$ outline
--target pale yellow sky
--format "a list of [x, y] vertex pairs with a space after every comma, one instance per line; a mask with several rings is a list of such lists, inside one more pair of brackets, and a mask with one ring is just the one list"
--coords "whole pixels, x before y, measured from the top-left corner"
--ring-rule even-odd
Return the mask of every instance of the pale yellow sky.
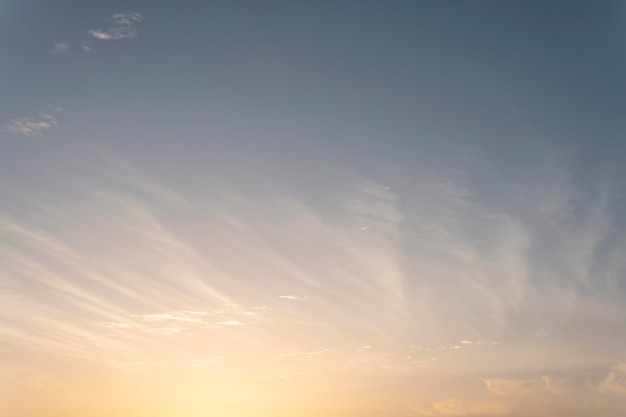
[[0, 417], [455, 417], [620, 417], [626, 415], [626, 182], [624, 50], [626, 10], [622, 1], [477, 1], [282, 1], [0, 0]]

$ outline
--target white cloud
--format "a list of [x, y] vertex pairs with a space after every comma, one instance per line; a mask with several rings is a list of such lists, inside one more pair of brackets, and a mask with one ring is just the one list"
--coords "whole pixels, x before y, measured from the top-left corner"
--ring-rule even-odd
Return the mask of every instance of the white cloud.
[[93, 49], [91, 47], [87, 45], [83, 45], [82, 48], [83, 51], [85, 52], [89, 52]]
[[89, 30], [88, 33], [92, 35], [94, 37], [101, 40], [108, 40], [112, 38], [111, 35], [104, 31], [100, 29], [95, 29], [93, 30]]
[[307, 297], [303, 297], [295, 295], [279, 295], [278, 298], [294, 301], [305, 301], [309, 298]]
[[59, 53], [67, 51], [69, 48], [69, 43], [65, 42], [58, 42], [54, 44], [51, 51], [54, 53]]
[[[100, 29], [102, 28], [88, 30], [88, 33], [94, 38], [105, 41], [110, 40], [118, 40], [136, 36], [137, 30], [135, 24], [143, 19], [140, 13], [132, 12], [130, 13], [117, 13], [112, 16], [112, 24], [105, 29]], [[87, 46], [82, 47], [84, 51], [88, 51], [91, 49]]]
[[165, 313], [149, 314], [141, 315], [140, 318], [145, 321], [177, 321], [191, 323], [202, 323], [202, 319], [196, 316], [198, 315], [193, 315], [183, 312], [176, 312], [172, 313]]
[[[84, 182], [84, 199], [42, 200], [48, 212], [32, 208], [39, 229], [56, 239], [33, 239], [12, 229], [12, 240], [24, 235], [24, 245], [40, 256], [29, 263], [7, 253], [0, 264], [9, 271], [3, 284], [19, 291], [24, 282], [35, 281], [41, 294], [31, 300], [50, 316], [58, 318], [58, 326], [51, 322], [49, 339], [61, 340], [75, 337], [59, 310], [74, 311], [77, 324], [89, 313], [88, 330], [94, 321], [108, 324], [96, 326], [96, 343], [86, 339], [85, 348], [116, 360], [171, 360], [151, 348], [157, 340], [192, 351], [219, 332], [246, 341], [307, 351], [321, 340], [332, 344], [349, 328], [353, 343], [383, 346], [388, 339], [428, 345], [428, 334], [442, 334], [435, 367], [445, 367], [456, 361], [485, 363], [489, 373], [506, 360], [497, 353], [508, 352], [509, 346], [499, 346], [490, 360], [480, 362], [479, 347], [501, 334], [479, 330], [505, 327], [508, 317], [521, 317], [526, 287], [532, 287], [525, 270], [527, 242], [534, 236], [512, 214], [473, 199], [468, 187], [437, 177], [410, 175], [394, 181], [394, 188], [382, 186], [390, 181], [366, 180], [355, 175], [336, 187], [336, 199], [327, 204], [333, 216], [292, 195], [277, 194], [267, 185], [261, 199], [237, 194], [237, 188], [205, 186], [203, 195], [182, 194], [153, 181], [133, 167], [107, 161], [107, 180]], [[523, 390], [545, 390], [546, 381], [529, 381], [526, 374], [517, 382], [491, 380], [491, 394], [500, 393], [499, 402], [514, 402]], [[226, 306], [225, 298], [244, 306], [270, 304], [257, 312], [272, 311], [271, 318], [251, 317]], [[361, 355], [371, 369], [407, 369], [408, 359], [392, 363], [373, 358], [373, 354]], [[437, 411], [478, 411], [470, 403], [438, 402]], [[230, 355], [235, 343], [222, 339], [210, 354]], [[26, 331], [16, 322], [15, 334], [39, 334], [37, 324], [25, 323], [38, 331]], [[301, 346], [282, 346], [290, 335], [297, 335]], [[17, 318], [22, 306], [12, 304], [5, 310]], [[417, 352], [415, 362], [422, 362], [433, 354]], [[539, 326], [532, 320], [527, 328], [530, 336]], [[361, 233], [356, 226], [368, 223], [368, 233]], [[175, 223], [174, 218], [194, 219], [187, 222]], [[50, 120], [51, 115], [40, 115], [42, 121]], [[97, 341], [105, 347], [96, 350]], [[425, 409], [436, 412], [429, 403]], [[618, 386], [611, 380], [606, 386]]]
[[19, 136], [42, 136], [43, 133], [56, 127], [58, 123], [55, 117], [49, 114], [40, 114], [33, 117], [24, 117], [12, 119], [5, 125], [5, 130], [10, 133]]

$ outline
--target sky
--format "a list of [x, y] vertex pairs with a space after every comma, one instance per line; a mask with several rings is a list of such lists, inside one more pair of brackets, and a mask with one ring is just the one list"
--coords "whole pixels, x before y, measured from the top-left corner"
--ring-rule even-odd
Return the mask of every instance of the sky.
[[510, 0], [326, 1], [0, 0], [0, 415], [15, 417], [289, 417], [449, 417], [618, 417], [626, 414], [626, 5], [621, 1]]

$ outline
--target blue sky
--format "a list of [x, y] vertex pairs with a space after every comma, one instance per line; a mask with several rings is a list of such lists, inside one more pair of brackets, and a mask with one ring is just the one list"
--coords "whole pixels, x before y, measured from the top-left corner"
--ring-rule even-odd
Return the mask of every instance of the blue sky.
[[626, 407], [626, 303], [624, 144], [626, 8], [620, 1], [539, 1], [299, 2], [29, 1], [5, 0], [0, 3], [0, 370], [0, 396], [12, 399], [4, 406], [11, 415], [40, 417], [111, 413], [144, 416], [256, 415], [403, 416], [563, 416], [622, 415]]

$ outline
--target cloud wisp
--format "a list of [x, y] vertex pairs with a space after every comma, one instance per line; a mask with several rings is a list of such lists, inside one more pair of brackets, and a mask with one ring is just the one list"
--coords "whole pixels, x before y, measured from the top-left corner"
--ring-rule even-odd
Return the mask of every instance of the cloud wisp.
[[[442, 391], [414, 410], [417, 415], [495, 416], [523, 408], [521, 397], [532, 396], [533, 411], [565, 389], [560, 377], [539, 379], [528, 376], [529, 366], [541, 376], [547, 366], [566, 366], [571, 357], [548, 355], [568, 347], [559, 337], [578, 324], [581, 312], [610, 318], [612, 310], [593, 304], [591, 298], [572, 284], [542, 273], [547, 255], [532, 251], [546, 240], [541, 225], [552, 224], [551, 241], [566, 244], [570, 239], [585, 243], [575, 252], [588, 259], [610, 219], [601, 205], [575, 227], [562, 220], [561, 208], [577, 195], [567, 179], [541, 184], [547, 192], [540, 202], [521, 195], [507, 207], [477, 198], [473, 187], [445, 172], [396, 171], [375, 176], [355, 170], [339, 170], [331, 183], [332, 197], [324, 201], [324, 210], [268, 177], [254, 173], [254, 179], [225, 180], [209, 166], [203, 188], [196, 193], [168, 187], [124, 160], [101, 153], [87, 172], [71, 172], [77, 194], [71, 199], [42, 194], [23, 204], [21, 212], [5, 206], [0, 231], [6, 238], [0, 245], [0, 283], [9, 290], [0, 299], [5, 307], [0, 316], [0, 329], [11, 336], [16, 347], [91, 357], [120, 368], [129, 363], [176, 367], [181, 354], [186, 362], [219, 368], [226, 374], [239, 372], [243, 362], [260, 377], [300, 378], [304, 375], [365, 375], [372, 380], [385, 374], [418, 380], [421, 372], [451, 371], [473, 375], [483, 394], [475, 398]], [[607, 378], [596, 377], [597, 397], [622, 395], [623, 371], [618, 367]], [[566, 198], [553, 200], [552, 188], [567, 190]], [[570, 267], [576, 273], [587, 270], [587, 262]], [[477, 371], [494, 376], [483, 385]], [[241, 191], [252, 183], [260, 195]], [[591, 342], [578, 338], [575, 342], [594, 350]], [[35, 319], [30, 310], [39, 311], [45, 320]], [[270, 368], [279, 361], [282, 372]], [[611, 364], [593, 364], [598, 370]], [[321, 365], [311, 366], [313, 356]]]
[[284, 299], [292, 301], [304, 301], [308, 300], [308, 297], [304, 296], [290, 295], [279, 295], [278, 298]]
[[463, 389], [452, 384], [447, 391], [463, 393], [443, 400], [439, 399], [411, 408], [416, 416], [471, 416], [482, 417], [535, 415], [592, 417], [598, 415], [617, 417], [623, 415], [626, 404], [625, 366], [621, 364], [610, 369], [602, 368], [579, 370], [572, 372], [561, 372], [557, 375], [547, 375], [531, 377], [525, 372], [516, 377], [510, 375], [506, 378], [490, 378], [483, 380], [482, 387], [476, 386], [475, 376], [459, 385], [467, 384]]
[[47, 113], [43, 113], [36, 116], [30, 117], [24, 117], [11, 119], [5, 126], [5, 131], [16, 136], [29, 137], [41, 137], [44, 133], [53, 129], [58, 125], [57, 119], [53, 116]]
[[492, 417], [510, 415], [511, 411], [507, 405], [497, 402], [474, 403], [461, 400], [457, 398], [450, 398], [446, 400], [433, 403], [431, 409], [425, 408], [425, 409], [413, 407], [411, 410], [419, 416], [439, 416], [443, 417], [448, 416], [474, 416], [478, 417], [487, 416]]
[[[113, 15], [111, 19], [112, 23], [104, 29], [101, 28], [88, 30], [89, 35], [99, 40], [105, 41], [112, 40], [119, 40], [136, 36], [137, 32], [135, 25], [143, 19], [142, 15], [136, 12], [130, 12], [128, 13], [118, 13]], [[89, 50], [83, 48], [86, 52]]]
[[70, 46], [69, 43], [65, 42], [56, 42], [53, 46], [51, 50], [51, 52], [56, 53], [60, 53], [68, 51]]

